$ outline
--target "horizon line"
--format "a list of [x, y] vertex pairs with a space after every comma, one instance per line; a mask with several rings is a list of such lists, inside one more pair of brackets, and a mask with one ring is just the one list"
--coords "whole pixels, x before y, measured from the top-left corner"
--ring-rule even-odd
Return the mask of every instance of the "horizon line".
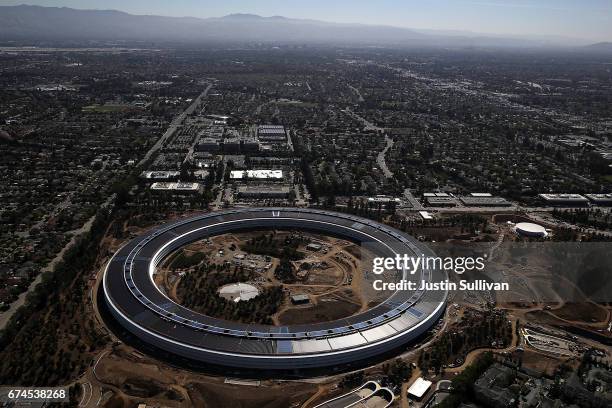
[[220, 19], [233, 16], [241, 16], [239, 15], [258, 17], [263, 19], [284, 18], [282, 19], [319, 23], [352, 26], [382, 27], [413, 31], [434, 36], [464, 37], [486, 37], [509, 38], [540, 41], [556, 39], [561, 40], [572, 40], [585, 42], [585, 45], [592, 45], [600, 43], [612, 43], [612, 38], [593, 38], [569, 36], [561, 34], [505, 33], [507, 34], [491, 32], [449, 28], [417, 28], [409, 26], [403, 26], [381, 23], [353, 22], [341, 22], [310, 18], [294, 17], [278, 14], [267, 16], [251, 12], [235, 12], [217, 16], [170, 15], [166, 14], [144, 13], [143, 14], [114, 8], [78, 8], [66, 6], [51, 6], [22, 3], [17, 5], [0, 5], [0, 7], [34, 7], [46, 9], [66, 9], [80, 11], [89, 11], [116, 12], [138, 17], [157, 17], [183, 19], [194, 19], [201, 20]]

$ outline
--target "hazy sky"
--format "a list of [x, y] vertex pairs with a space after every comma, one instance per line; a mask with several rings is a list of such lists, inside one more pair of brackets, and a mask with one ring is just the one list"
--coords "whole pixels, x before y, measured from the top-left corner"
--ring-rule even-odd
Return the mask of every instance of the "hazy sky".
[[86, 9], [115, 9], [137, 14], [152, 14], [174, 16], [215, 17], [233, 13], [252, 13], [265, 16], [280, 15], [288, 17], [315, 19], [328, 21], [390, 25], [423, 29], [466, 30], [481, 33], [532, 35], [556, 35], [600, 41], [612, 41], [612, 0], [249, 0], [45, 0], [41, 1], [31, 0], [10, 1], [0, 0], [0, 5], [33, 4], [48, 6], [63, 6]]

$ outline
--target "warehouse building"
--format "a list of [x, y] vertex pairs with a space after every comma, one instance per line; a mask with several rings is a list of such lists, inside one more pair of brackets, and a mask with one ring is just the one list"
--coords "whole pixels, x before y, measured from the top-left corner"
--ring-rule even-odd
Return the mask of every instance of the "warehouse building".
[[252, 138], [237, 137], [225, 138], [221, 144], [221, 150], [225, 153], [233, 154], [238, 153], [252, 153], [260, 151], [260, 145], [256, 140]]
[[237, 137], [233, 137], [229, 138], [225, 138], [221, 144], [221, 150], [225, 153], [229, 153], [231, 154], [236, 153], [240, 153], [241, 151], [241, 139]]
[[280, 125], [260, 125], [257, 130], [257, 136], [259, 141], [267, 143], [283, 143], [287, 141], [287, 137], [286, 132], [284, 126]]
[[376, 195], [378, 196], [370, 197], [368, 198], [368, 202], [373, 203], [378, 203], [387, 204], [391, 202], [394, 202], [398, 204], [402, 201], [398, 198], [393, 197], [384, 195]]
[[495, 197], [489, 194], [490, 195], [480, 195], [476, 196], [472, 195], [468, 196], [460, 197], [460, 201], [466, 206], [489, 207], [504, 207], [511, 206], [511, 203], [505, 199], [501, 197]]
[[259, 152], [260, 148], [259, 142], [255, 138], [235, 137], [227, 137], [222, 140], [210, 137], [204, 137], [198, 141], [194, 149], [199, 152], [206, 152], [217, 153], [221, 152], [230, 154], [245, 153], [254, 153]]
[[201, 186], [199, 183], [185, 182], [156, 182], [151, 185], [150, 189], [155, 192], [163, 192], [179, 194], [194, 194], [200, 192]]
[[409, 388], [407, 391], [408, 396], [415, 400], [420, 401], [424, 398], [423, 397], [432, 386], [432, 382], [419, 377]]
[[283, 170], [238, 170], [230, 172], [230, 180], [266, 180], [279, 181], [283, 179]]
[[309, 295], [305, 294], [294, 294], [296, 295], [291, 295], [291, 302], [296, 305], [304, 304], [308, 304], [310, 301]]
[[612, 194], [608, 193], [609, 194], [588, 194], [584, 195], [593, 203], [599, 206], [612, 206]]
[[427, 205], [437, 207], [452, 207], [457, 204], [455, 198], [447, 193], [439, 192], [441, 193], [423, 193], [423, 197]]
[[587, 198], [579, 194], [539, 194], [539, 197], [544, 200], [546, 204], [553, 206], [587, 206], [589, 202]]
[[218, 152], [221, 150], [221, 146], [219, 140], [214, 138], [206, 137], [199, 140], [196, 146], [196, 150], [200, 152]]
[[289, 165], [293, 163], [293, 159], [289, 157], [260, 157], [256, 156], [250, 158], [251, 163], [256, 166], [276, 167], [280, 166]]
[[146, 171], [141, 173], [140, 177], [147, 180], [164, 181], [168, 181], [176, 179], [180, 176], [180, 171]]
[[290, 191], [290, 187], [286, 185], [278, 186], [256, 185], [245, 185], [243, 186], [239, 186], [237, 190], [237, 194], [239, 198], [254, 199], [288, 199]]

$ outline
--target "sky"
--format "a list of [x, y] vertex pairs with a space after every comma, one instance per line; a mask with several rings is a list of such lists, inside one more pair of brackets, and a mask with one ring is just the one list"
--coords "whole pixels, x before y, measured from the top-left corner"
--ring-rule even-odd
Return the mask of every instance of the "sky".
[[312, 19], [344, 23], [358, 23], [388, 25], [418, 29], [457, 30], [492, 34], [534, 36], [558, 36], [596, 41], [612, 41], [612, 0], [213, 0], [45, 0], [41, 1], [31, 0], [10, 1], [0, 0], [0, 5], [34, 4], [45, 6], [62, 6], [84, 9], [111, 9], [124, 11], [134, 14], [150, 14], [171, 16], [218, 17], [234, 13], [250, 13], [265, 16], [281, 15], [286, 17]]

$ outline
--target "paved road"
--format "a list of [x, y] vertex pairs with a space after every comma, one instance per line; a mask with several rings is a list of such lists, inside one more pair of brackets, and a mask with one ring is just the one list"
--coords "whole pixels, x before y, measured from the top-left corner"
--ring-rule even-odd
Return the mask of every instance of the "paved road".
[[405, 189], [403, 193], [404, 197], [410, 204], [412, 209], [416, 211], [420, 211], [424, 210], [424, 208], [422, 204], [417, 200], [409, 189]]
[[[385, 148], [378, 154], [377, 159], [377, 163], [383, 172], [384, 176], [388, 179], [393, 177], [393, 173], [388, 169], [385, 158], [385, 155], [389, 149], [393, 146], [394, 142], [385, 132], [384, 136], [386, 143]], [[345, 113], [359, 121], [364, 125], [364, 130], [373, 130], [379, 132], [384, 132], [385, 129], [374, 124], [351, 110], [347, 108], [348, 109], [341, 110]], [[354, 87], [348, 85], [352, 88]], [[355, 89], [357, 92], [359, 91]]]
[[[30, 284], [27, 290], [19, 295], [17, 300], [11, 304], [10, 309], [0, 314], [0, 330], [4, 329], [9, 320], [22, 305], [24, 305], [28, 294], [41, 282], [42, 276], [45, 272], [52, 271], [55, 267], [62, 259], [67, 250], [71, 248], [75, 244], [77, 239], [82, 235], [90, 231], [96, 216], [94, 215], [85, 222], [82, 227], [71, 232], [73, 235], [71, 239], [41, 271]], [[102, 208], [108, 206], [114, 199], [114, 194], [101, 205]]]
[[373, 130], [381, 132], [385, 131], [384, 130], [384, 128], [377, 126], [363, 117], [352, 111], [351, 109], [347, 108], [348, 109], [344, 109], [341, 111], [351, 116], [357, 120], [362, 122], [365, 130]]
[[206, 97], [213, 85], [209, 84], [205, 90], [197, 97], [194, 100], [189, 107], [188, 107], [179, 115], [172, 121], [169, 127], [162, 137], [153, 145], [138, 164], [138, 165], [142, 165], [166, 142], [183, 123], [187, 116], [194, 112], [196, 108], [200, 103], [202, 99]]
[[385, 148], [378, 154], [377, 159], [377, 163], [383, 172], [385, 177], [388, 179], [393, 177], [393, 172], [390, 171], [387, 166], [385, 156], [388, 150], [393, 146], [394, 142], [389, 136], [385, 134], [385, 138], [386, 144]]
[[[218, 192], [217, 196], [213, 202], [212, 206], [214, 210], [218, 210], [222, 208], [223, 204], [223, 200], [225, 195], [226, 185], [224, 180], [222, 179], [218, 186], [219, 191]], [[222, 159], [221, 163], [221, 167], [220, 171], [224, 174], [225, 174], [226, 165], [226, 161]]]
[[359, 89], [349, 84], [348, 86], [351, 90], [357, 94], [359, 102], [363, 102], [365, 101]]

